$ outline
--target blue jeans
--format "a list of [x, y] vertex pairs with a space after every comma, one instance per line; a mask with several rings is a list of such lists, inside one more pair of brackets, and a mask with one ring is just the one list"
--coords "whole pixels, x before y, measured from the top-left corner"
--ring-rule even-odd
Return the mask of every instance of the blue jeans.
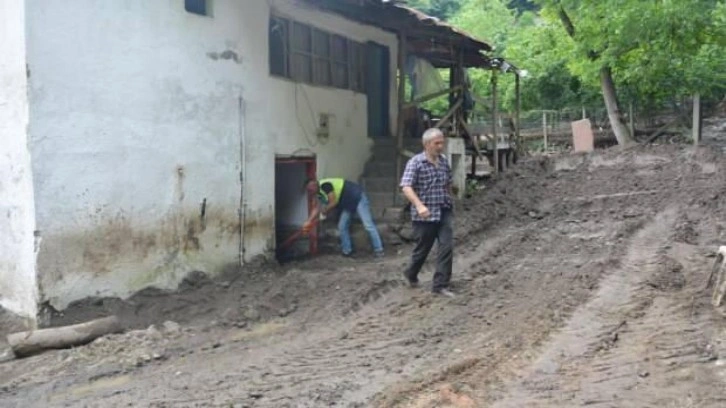
[[[356, 209], [356, 211], [364, 226], [369, 236], [374, 252], [379, 253], [383, 251], [383, 247], [381, 239], [371, 214], [369, 201], [365, 193], [362, 193], [361, 199]], [[350, 211], [345, 210], [341, 210], [338, 226], [341, 243], [341, 247], [343, 254], [348, 255], [352, 252], [352, 244], [349, 229], [352, 215]]]

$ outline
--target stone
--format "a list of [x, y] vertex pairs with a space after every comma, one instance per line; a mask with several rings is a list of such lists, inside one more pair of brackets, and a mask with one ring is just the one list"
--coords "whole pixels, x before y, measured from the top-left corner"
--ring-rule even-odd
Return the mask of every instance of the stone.
[[2, 363], [13, 360], [15, 359], [15, 355], [10, 347], [6, 347], [8, 348], [0, 349], [0, 363]]
[[164, 321], [163, 326], [165, 331], [171, 333], [179, 333], [181, 330], [181, 326], [177, 323], [173, 321]]
[[256, 308], [252, 307], [250, 307], [245, 311], [244, 316], [249, 320], [253, 321], [257, 321], [261, 318], [261, 314], [260, 313]]

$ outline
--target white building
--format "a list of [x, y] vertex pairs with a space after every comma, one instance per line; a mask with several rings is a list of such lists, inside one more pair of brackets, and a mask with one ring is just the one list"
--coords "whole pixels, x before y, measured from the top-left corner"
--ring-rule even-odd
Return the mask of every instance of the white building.
[[[375, 137], [388, 137], [396, 131], [398, 106], [396, 80], [399, 39], [389, 27], [359, 21], [325, 9], [331, 1], [295, 0], [92, 0], [54, 1], [0, 0], [0, 157], [0, 307], [33, 320], [39, 303], [46, 302], [58, 309], [86, 296], [126, 296], [148, 285], [171, 289], [192, 269], [215, 273], [275, 249], [276, 221], [296, 222], [307, 212], [301, 185], [307, 173], [359, 179]], [[395, 7], [370, 0], [344, 0], [353, 7]]]

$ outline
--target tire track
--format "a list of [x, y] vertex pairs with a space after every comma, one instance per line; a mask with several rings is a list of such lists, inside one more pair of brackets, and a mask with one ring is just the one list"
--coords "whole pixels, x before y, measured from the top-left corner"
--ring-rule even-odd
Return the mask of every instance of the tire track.
[[596, 296], [575, 312], [564, 329], [552, 339], [538, 359], [521, 373], [504, 398], [494, 403], [495, 407], [613, 406], [622, 407], [667, 406], [723, 406], [723, 402], [714, 401], [714, 391], [724, 387], [724, 376], [714, 375], [712, 365], [708, 366], [709, 359], [713, 359], [705, 333], [714, 322], [707, 314], [693, 318], [682, 296], [671, 293], [666, 297], [647, 284], [662, 273], [663, 252], [670, 246], [671, 231], [678, 214], [677, 208], [670, 207], [659, 214], [633, 237], [623, 267], [604, 279]]

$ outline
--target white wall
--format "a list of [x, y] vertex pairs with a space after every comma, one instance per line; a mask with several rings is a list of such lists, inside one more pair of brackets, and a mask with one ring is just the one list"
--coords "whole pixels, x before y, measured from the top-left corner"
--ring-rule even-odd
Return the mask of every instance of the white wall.
[[27, 140], [28, 103], [26, 73], [24, 0], [2, 0], [0, 4], [0, 87], [0, 307], [34, 321], [36, 314], [36, 300], [37, 296], [35, 270], [34, 237], [34, 217], [32, 176]]
[[[91, 295], [127, 295], [145, 286], [174, 287], [183, 274], [195, 269], [215, 272], [239, 262], [239, 211], [241, 199], [240, 171], [245, 173], [244, 252], [246, 260], [269, 250], [274, 242], [274, 154], [317, 154], [320, 175], [358, 178], [368, 157], [365, 96], [350, 91], [303, 86], [268, 75], [268, 19], [271, 6], [296, 18], [362, 41], [370, 39], [390, 45], [395, 56], [395, 35], [292, 5], [292, 0], [246, 1], [214, 0], [212, 18], [185, 13], [182, 0], [79, 0], [60, 2], [47, 0], [28, 3], [28, 55], [30, 74], [30, 129], [38, 225], [43, 241], [37, 259], [42, 295], [57, 307], [64, 308], [69, 301]], [[321, 112], [332, 114], [330, 139], [324, 144], [315, 141], [315, 117]], [[205, 219], [201, 217], [201, 204], [206, 199]]]

